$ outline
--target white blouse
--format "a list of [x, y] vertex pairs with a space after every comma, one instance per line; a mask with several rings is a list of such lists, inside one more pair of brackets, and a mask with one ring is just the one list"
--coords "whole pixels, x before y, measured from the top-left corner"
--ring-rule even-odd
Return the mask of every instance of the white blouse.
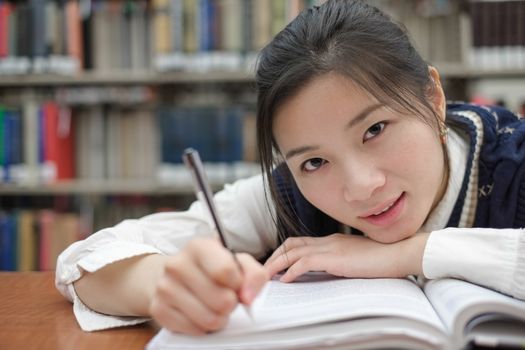
[[[420, 232], [431, 232], [424, 251], [423, 261], [424, 278], [456, 277], [476, 283], [525, 300], [525, 232], [521, 229], [441, 228], [445, 226], [454, 205], [464, 172], [467, 143], [459, 134], [450, 131], [447, 145], [451, 167], [451, 174], [444, 198], [428, 218]], [[194, 202], [187, 211], [153, 214], [140, 219], [126, 220], [113, 227], [103, 229], [83, 240], [72, 244], [58, 257], [56, 273], [56, 285], [59, 291], [73, 303], [74, 313], [81, 328], [86, 331], [91, 331], [141, 323], [148, 319], [135, 317], [117, 317], [98, 313], [85, 306], [75, 293], [73, 282], [79, 279], [85, 271], [94, 272], [107, 265], [120, 260], [140, 255], [155, 253], [169, 255], [175, 254], [191, 239], [197, 236], [211, 235], [212, 229], [211, 220], [199, 202]], [[215, 195], [218, 210], [228, 236], [227, 240], [235, 251], [251, 253], [257, 259], [277, 247], [276, 226], [269, 212], [275, 210], [267, 205], [262, 175], [258, 175], [229, 185]]]

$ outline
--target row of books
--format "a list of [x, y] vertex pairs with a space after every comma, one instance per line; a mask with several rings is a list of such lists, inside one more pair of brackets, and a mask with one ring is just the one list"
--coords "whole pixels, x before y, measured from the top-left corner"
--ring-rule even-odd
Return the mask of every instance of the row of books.
[[112, 226], [125, 219], [132, 219], [139, 218], [152, 213], [187, 207], [193, 198], [182, 201], [169, 196], [164, 197], [129, 195], [90, 197], [89, 198], [73, 196], [49, 197], [44, 196], [17, 198], [13, 197], [1, 199], [0, 224], [0, 270], [21, 271], [46, 270], [54, 270], [58, 255], [72, 243], [106, 227]]
[[472, 24], [472, 49], [470, 52], [469, 62], [476, 67], [488, 69], [515, 68], [525, 68], [525, 24], [525, 1], [521, 0], [515, 1], [476, 1], [471, 3], [470, 10], [470, 16]]
[[[145, 69], [155, 67], [155, 57], [174, 52], [218, 51], [239, 53], [259, 50], [303, 8], [320, 2], [316, 0], [130, 0], [107, 1], [103, 0], [84, 1], [76, 0], [28, 0], [24, 1], [1, 1], [0, 7], [0, 73], [10, 73], [47, 72], [71, 74], [81, 69], [107, 70], [112, 69]], [[215, 55], [213, 62], [220, 66], [238, 62], [240, 55]]]
[[422, 1], [418, 2], [408, 1], [373, 0], [370, 2], [383, 9], [398, 21], [404, 24], [411, 36], [417, 48], [426, 60], [432, 63], [462, 63], [470, 68], [482, 70], [503, 69], [518, 69], [525, 68], [525, 28], [522, 24], [525, 20], [525, 0], [503, 0], [499, 1], [483, 0], [474, 0], [466, 2], [446, 0], [442, 1]]
[[159, 107], [139, 106], [113, 106], [102, 104], [90, 106], [68, 106], [49, 101], [42, 104], [26, 102], [21, 108], [0, 106], [0, 182], [24, 184], [53, 183], [57, 181], [74, 179], [89, 180], [141, 179], [150, 181], [161, 180], [169, 183], [170, 177], [165, 170], [171, 164], [180, 164], [183, 150], [188, 147], [198, 149], [204, 162], [224, 165], [225, 169], [237, 162], [256, 162], [254, 114], [241, 107], [175, 107], [171, 105], [163, 105]]
[[30, 72], [39, 73], [47, 72], [69, 74], [77, 72], [82, 66], [83, 57], [82, 24], [79, 1], [52, 1], [30, 0], [27, 1], [0, 1], [0, 73], [13, 74], [21, 74]]
[[48, 210], [33, 211], [29, 210], [19, 210], [10, 212], [0, 211], [0, 270], [17, 271], [50, 270], [55, 269], [57, 256], [70, 244], [81, 238], [81, 232], [79, 216], [71, 213], [59, 213]]
[[[131, 70], [168, 70], [253, 69], [254, 54], [303, 9], [322, 3], [323, 0], [119, 0], [112, 1], [98, 0], [26, 0], [26, 1], [0, 1], [0, 74], [35, 73], [47, 72], [73, 74], [80, 69], [106, 71], [118, 69]], [[463, 2], [448, 0], [410, 0], [370, 0], [371, 3], [381, 8], [406, 26], [423, 56], [430, 62], [474, 63], [481, 68], [496, 66], [519, 68], [524, 66], [525, 30], [522, 24], [525, 14], [525, 0], [492, 1], [478, 0], [469, 2], [467, 12]]]

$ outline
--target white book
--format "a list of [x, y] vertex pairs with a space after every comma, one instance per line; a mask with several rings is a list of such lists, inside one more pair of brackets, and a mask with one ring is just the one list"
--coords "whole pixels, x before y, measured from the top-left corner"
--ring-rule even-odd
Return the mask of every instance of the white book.
[[39, 177], [39, 162], [38, 155], [39, 151], [38, 136], [38, 105], [36, 99], [32, 96], [24, 98], [22, 108], [23, 118], [22, 122], [23, 126], [23, 153], [26, 167], [22, 182], [29, 184], [34, 184], [38, 183]]
[[268, 283], [252, 305], [252, 319], [239, 307], [233, 312], [227, 325], [222, 331], [198, 337], [172, 333], [163, 328], [149, 343], [146, 350], [207, 349], [316, 349], [393, 348], [416, 349], [462, 349], [470, 342], [479, 345], [496, 344], [519, 345], [525, 343], [525, 302], [504, 295], [460, 280], [448, 279], [430, 281], [423, 289], [410, 279], [353, 279], [335, 278], [325, 274], [307, 274], [298, 281], [291, 283], [283, 283], [273, 280]]

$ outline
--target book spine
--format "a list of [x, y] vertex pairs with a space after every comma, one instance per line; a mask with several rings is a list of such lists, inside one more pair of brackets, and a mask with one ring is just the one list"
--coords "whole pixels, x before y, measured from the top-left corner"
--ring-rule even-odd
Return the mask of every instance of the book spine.
[[74, 151], [75, 137], [75, 131], [70, 108], [68, 107], [60, 107], [58, 111], [58, 116], [57, 131], [56, 135], [57, 139], [57, 180], [73, 179], [75, 176]]
[[184, 32], [183, 13], [184, 9], [183, 4], [183, 0], [171, 0], [169, 9], [170, 13], [170, 21], [171, 27], [170, 29], [172, 42], [171, 44], [172, 52], [182, 52], [184, 47]]
[[30, 0], [29, 4], [30, 12], [32, 16], [31, 20], [32, 22], [32, 55], [34, 58], [39, 57], [46, 57], [46, 15], [45, 2], [41, 0]]
[[10, 7], [9, 3], [5, 2], [1, 2], [0, 5], [0, 58], [6, 58], [9, 54], [9, 27]]
[[171, 47], [170, 28], [171, 27], [170, 20], [169, 4], [167, 0], [154, 0], [153, 3], [154, 18], [153, 21], [154, 27], [155, 47], [155, 51], [157, 55], [167, 54], [171, 51]]
[[9, 112], [8, 116], [9, 130], [10, 131], [8, 143], [9, 143], [10, 177], [10, 181], [19, 183], [23, 178], [23, 172], [24, 170], [22, 162], [23, 162], [22, 145], [23, 136], [22, 129], [22, 117], [20, 111], [16, 109], [14, 109]]
[[27, 210], [19, 211], [18, 220], [18, 244], [17, 255], [18, 253], [17, 262], [18, 265], [17, 270], [22, 271], [32, 271], [38, 268], [36, 261], [37, 251], [37, 243], [33, 211]]
[[51, 249], [53, 230], [54, 212], [48, 209], [40, 211], [38, 220], [39, 234], [39, 270], [43, 271], [47, 271], [52, 270], [51, 253]]
[[74, 59], [77, 63], [78, 70], [83, 68], [82, 31], [82, 25], [81, 21], [79, 5], [77, 1], [67, 1], [65, 5], [65, 12], [67, 35], [67, 51], [68, 55]]
[[16, 271], [16, 225], [13, 218], [12, 214], [4, 212], [0, 212], [0, 270], [9, 271]]
[[2, 123], [3, 125], [3, 150], [4, 156], [3, 154], [4, 176], [3, 181], [8, 183], [11, 182], [11, 166], [12, 162], [11, 158], [12, 154], [11, 147], [11, 119], [9, 110], [4, 110]]
[[81, 48], [83, 67], [86, 70], [90, 70], [94, 69], [93, 50], [93, 41], [92, 32], [93, 20], [91, 4], [90, 2], [83, 2], [90, 5], [85, 8], [80, 10], [80, 17], [81, 25], [80, 29], [81, 37]]
[[59, 106], [53, 102], [46, 102], [43, 106], [43, 113], [42, 117], [44, 126], [43, 133], [43, 155], [44, 177], [46, 181], [55, 182], [58, 178], [59, 147], [58, 133], [59, 113]]
[[38, 180], [39, 163], [38, 156], [39, 151], [38, 140], [38, 105], [34, 98], [30, 97], [24, 99], [22, 108], [23, 118], [23, 148], [26, 172], [25, 180], [24, 181], [29, 184], [36, 184]]

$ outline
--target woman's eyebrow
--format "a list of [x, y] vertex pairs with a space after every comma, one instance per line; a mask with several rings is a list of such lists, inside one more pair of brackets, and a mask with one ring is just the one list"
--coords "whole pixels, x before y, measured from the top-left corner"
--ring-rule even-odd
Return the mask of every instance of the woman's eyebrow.
[[359, 113], [350, 120], [345, 127], [345, 131], [351, 128], [365, 120], [372, 112], [378, 109], [384, 105], [382, 103], [378, 103], [369, 106], [365, 108]]
[[285, 154], [285, 159], [287, 160], [290, 158], [300, 155], [300, 154], [315, 150], [319, 149], [319, 146], [315, 146], [311, 145], [313, 146], [302, 146], [292, 149]]
[[[382, 103], [378, 103], [369, 106], [365, 108], [350, 120], [345, 127], [345, 131], [353, 127], [363, 121], [374, 111], [378, 109], [384, 105]], [[292, 149], [285, 154], [285, 159], [287, 160], [291, 158], [307, 152], [319, 149], [319, 146], [311, 145], [305, 145], [307, 146], [302, 146]]]

